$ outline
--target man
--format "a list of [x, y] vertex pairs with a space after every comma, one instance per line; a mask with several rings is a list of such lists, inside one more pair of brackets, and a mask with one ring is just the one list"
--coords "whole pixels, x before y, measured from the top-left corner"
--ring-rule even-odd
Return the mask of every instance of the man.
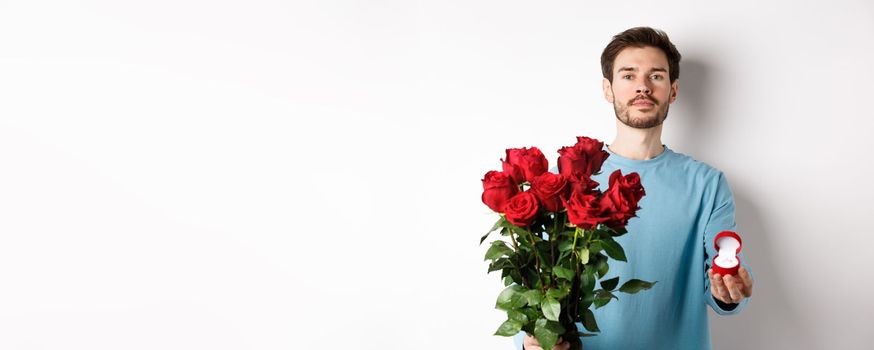
[[[617, 120], [616, 138], [603, 148], [611, 154], [602, 167], [601, 174], [593, 177], [606, 190], [610, 173], [619, 168], [623, 174], [637, 172], [647, 193], [639, 203], [641, 208], [627, 226], [629, 233], [616, 239], [625, 248], [627, 263], [612, 260], [606, 279], [619, 276], [624, 280], [635, 278], [658, 282], [650, 289], [633, 295], [619, 294], [619, 300], [593, 311], [601, 331], [597, 336], [582, 338], [583, 348], [587, 350], [624, 349], [707, 349], [711, 347], [706, 304], [722, 315], [736, 314], [742, 310], [751, 296], [753, 281], [748, 267], [742, 263], [737, 276], [723, 276], [713, 273], [709, 261], [715, 255], [714, 236], [724, 230], [736, 231], [733, 195], [723, 173], [707, 164], [672, 150], [661, 142], [662, 126], [667, 117], [669, 105], [677, 99], [680, 54], [664, 32], [646, 27], [627, 29], [613, 38], [601, 56], [604, 98], [613, 104]], [[541, 350], [536, 340], [522, 332], [515, 337], [517, 348]], [[568, 349], [567, 343], [559, 343], [554, 349]]]

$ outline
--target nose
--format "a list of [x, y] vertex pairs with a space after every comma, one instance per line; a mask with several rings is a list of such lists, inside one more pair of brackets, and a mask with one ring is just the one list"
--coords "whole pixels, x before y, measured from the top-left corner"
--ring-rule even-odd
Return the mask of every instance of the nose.
[[636, 90], [637, 93], [642, 94], [640, 93], [648, 95], [651, 94], [652, 91], [648, 84], [644, 82], [639, 84]]

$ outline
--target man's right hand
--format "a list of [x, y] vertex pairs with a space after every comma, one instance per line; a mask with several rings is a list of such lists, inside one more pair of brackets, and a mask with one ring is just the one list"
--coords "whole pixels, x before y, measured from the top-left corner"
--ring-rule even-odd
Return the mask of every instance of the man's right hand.
[[[539, 342], [533, 337], [529, 335], [526, 335], [523, 342], [523, 346], [524, 350], [544, 350], [540, 346]], [[559, 342], [551, 350], [568, 350], [570, 345], [566, 342], [559, 338]]]

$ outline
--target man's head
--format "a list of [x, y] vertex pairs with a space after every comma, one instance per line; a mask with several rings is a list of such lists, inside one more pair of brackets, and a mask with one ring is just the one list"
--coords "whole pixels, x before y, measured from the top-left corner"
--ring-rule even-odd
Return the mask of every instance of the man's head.
[[617, 119], [629, 127], [644, 129], [660, 126], [667, 117], [669, 104], [675, 102], [679, 86], [679, 63], [681, 56], [665, 32], [647, 27], [635, 27], [615, 35], [603, 52], [601, 58], [604, 94], [607, 101], [613, 103]]

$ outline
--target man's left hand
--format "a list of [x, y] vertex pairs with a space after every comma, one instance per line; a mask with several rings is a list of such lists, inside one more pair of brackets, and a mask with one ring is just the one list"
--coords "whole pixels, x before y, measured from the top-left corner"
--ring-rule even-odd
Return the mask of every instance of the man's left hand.
[[744, 298], [751, 297], [753, 282], [746, 268], [742, 266], [738, 268], [738, 276], [729, 275], [723, 276], [719, 274], [714, 274], [712, 269], [708, 269], [708, 275], [710, 279], [711, 289], [711, 294], [717, 299], [724, 303], [732, 303], [736, 304], [741, 302]]

